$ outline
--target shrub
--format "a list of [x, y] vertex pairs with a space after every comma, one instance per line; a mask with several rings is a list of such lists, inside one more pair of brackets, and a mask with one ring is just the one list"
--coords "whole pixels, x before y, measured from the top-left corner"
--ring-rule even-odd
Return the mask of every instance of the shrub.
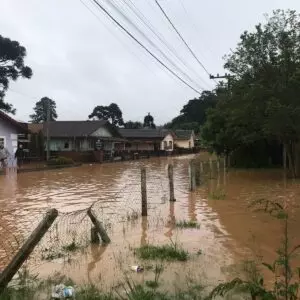
[[71, 158], [61, 157], [57, 157], [52, 159], [47, 162], [47, 165], [53, 166], [54, 165], [70, 165], [74, 164], [74, 162]]

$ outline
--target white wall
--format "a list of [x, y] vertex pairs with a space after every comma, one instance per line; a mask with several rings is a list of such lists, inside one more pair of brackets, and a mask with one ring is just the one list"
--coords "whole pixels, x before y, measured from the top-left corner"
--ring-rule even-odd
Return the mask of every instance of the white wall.
[[17, 142], [18, 137], [17, 135], [18, 133], [16, 129], [12, 126], [6, 122], [4, 120], [0, 119], [0, 133], [1, 141], [3, 138], [5, 146], [12, 156], [14, 156], [14, 154], [17, 149], [17, 145], [18, 141]]
[[104, 127], [100, 127], [100, 128], [95, 131], [95, 132], [91, 134], [91, 136], [100, 137], [112, 137], [112, 134]]
[[[165, 137], [161, 143], [161, 150], [172, 151], [173, 151], [174, 147], [174, 140], [172, 135], [170, 134], [169, 134], [166, 136]], [[165, 146], [166, 144], [167, 148], [165, 150]]]
[[195, 136], [191, 135], [190, 139], [184, 140], [175, 140], [175, 142], [174, 142], [177, 147], [188, 149], [190, 148], [194, 148], [195, 144], [194, 137]]

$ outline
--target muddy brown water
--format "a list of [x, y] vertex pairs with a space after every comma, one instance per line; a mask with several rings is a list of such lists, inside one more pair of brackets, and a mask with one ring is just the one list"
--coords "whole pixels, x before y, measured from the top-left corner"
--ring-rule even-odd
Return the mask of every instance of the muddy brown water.
[[[109, 289], [122, 283], [125, 277], [129, 276], [138, 281], [154, 279], [154, 274], [151, 269], [137, 275], [130, 270], [130, 266], [140, 264], [147, 267], [161, 262], [142, 262], [134, 255], [134, 249], [145, 244], [165, 244], [176, 243], [191, 253], [188, 262], [177, 263], [164, 262], [164, 271], [160, 279], [167, 289], [184, 288], [188, 283], [195, 282], [206, 285], [214, 285], [223, 280], [235, 276], [237, 268], [246, 258], [271, 262], [276, 256], [276, 251], [282, 237], [282, 226], [280, 222], [263, 213], [253, 211], [248, 207], [251, 201], [263, 198], [288, 203], [291, 218], [289, 226], [292, 246], [300, 242], [299, 236], [300, 214], [299, 204], [300, 198], [300, 181], [284, 181], [280, 170], [235, 170], [225, 173], [221, 166], [219, 172], [214, 168], [213, 174], [203, 175], [202, 184], [194, 193], [189, 192], [188, 163], [192, 156], [169, 158], [156, 158], [145, 160], [99, 165], [86, 165], [77, 168], [54, 171], [18, 174], [12, 173], [0, 177], [0, 201], [1, 209], [0, 218], [0, 264], [2, 269], [17, 250], [24, 239], [34, 228], [48, 208], [58, 208], [60, 216], [56, 223], [27, 263], [33, 273], [38, 273], [43, 278], [58, 272], [70, 277], [79, 284], [92, 282]], [[89, 239], [90, 222], [85, 215], [85, 211], [93, 202], [95, 211], [106, 226], [113, 243], [106, 246], [92, 246], [87, 244], [75, 252], [68, 253], [66, 257], [55, 257], [55, 251], [62, 252], [63, 247], [73, 241], [78, 242], [82, 239]], [[140, 217], [140, 169], [143, 165], [147, 169], [148, 217]], [[169, 163], [174, 163], [175, 189], [176, 203], [168, 202], [168, 190], [167, 167]], [[200, 223], [200, 229], [180, 229], [173, 226], [176, 220], [192, 220]], [[221, 191], [226, 195], [224, 199], [212, 199]], [[51, 261], [43, 259], [49, 252], [54, 253]], [[208, 158], [207, 154], [200, 154], [200, 158], [205, 162]]]

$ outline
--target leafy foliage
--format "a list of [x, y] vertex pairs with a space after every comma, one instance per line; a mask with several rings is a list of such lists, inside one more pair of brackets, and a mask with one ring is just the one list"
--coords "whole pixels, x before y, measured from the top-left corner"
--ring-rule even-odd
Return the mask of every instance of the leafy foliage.
[[281, 143], [286, 149], [290, 171], [296, 176], [295, 161], [296, 152], [295, 145], [299, 141], [300, 127], [300, 108], [298, 99], [300, 91], [300, 18], [295, 11], [289, 11], [276, 10], [272, 16], [267, 16], [266, 25], [258, 24], [253, 32], [244, 32], [235, 51], [226, 57], [225, 68], [229, 70], [231, 74], [228, 85], [222, 83], [216, 91], [218, 103], [215, 108], [209, 110], [206, 123], [202, 131], [202, 136], [211, 147], [218, 153], [229, 155], [244, 145], [248, 145], [261, 140], [275, 140]]
[[15, 113], [15, 110], [11, 104], [4, 102], [4, 97], [9, 85], [10, 80], [16, 81], [20, 77], [27, 78], [31, 78], [32, 74], [32, 69], [24, 64], [24, 59], [26, 56], [26, 48], [20, 45], [18, 41], [13, 41], [0, 35], [0, 110], [3, 110], [9, 113]]
[[217, 99], [214, 91], [203, 91], [200, 97], [195, 99], [189, 100], [187, 104], [183, 106], [182, 110], [180, 111], [180, 115], [176, 117], [169, 123], [165, 124], [166, 128], [174, 129], [194, 130], [195, 132], [199, 132], [200, 127], [205, 123], [206, 119], [206, 113], [209, 108], [215, 107]]
[[40, 101], [36, 102], [36, 104], [34, 108], [34, 114], [30, 115], [30, 116], [32, 123], [43, 123], [47, 121], [47, 120], [48, 108], [49, 110], [49, 119], [50, 121], [54, 121], [56, 120], [58, 116], [56, 110], [56, 102], [53, 100], [47, 97], [43, 97]]
[[144, 117], [144, 122], [143, 127], [148, 128], [156, 129], [154, 128], [156, 128], [156, 124], [155, 126], [153, 115], [152, 117], [149, 112], [148, 115]]
[[47, 163], [47, 165], [51, 166], [60, 165], [70, 165], [74, 164], [74, 162], [71, 158], [61, 157], [57, 157], [59, 158], [54, 158], [49, 160]]
[[116, 126], [123, 126], [124, 124], [123, 118], [122, 116], [122, 112], [118, 105], [114, 103], [109, 104], [111, 105], [105, 106], [96, 106], [93, 111], [89, 116], [90, 119], [95, 117], [99, 119], [100, 120], [107, 120], [111, 123]]
[[124, 123], [124, 127], [127, 129], [139, 129], [143, 128], [143, 124], [141, 122], [135, 121], [136, 122], [132, 121], [128, 121]]

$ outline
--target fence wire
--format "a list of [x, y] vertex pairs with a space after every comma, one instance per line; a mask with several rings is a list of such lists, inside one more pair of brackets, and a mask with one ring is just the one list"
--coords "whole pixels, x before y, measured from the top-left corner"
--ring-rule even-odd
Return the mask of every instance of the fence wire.
[[[83, 249], [90, 244], [90, 233], [92, 225], [90, 218], [86, 215], [89, 205], [83, 209], [69, 212], [59, 211], [59, 215], [30, 256], [28, 262], [33, 266], [39, 266], [48, 261], [63, 260], [68, 260], [73, 250], [79, 249]], [[108, 192], [99, 196], [99, 200], [92, 202], [91, 206], [94, 213], [100, 222], [102, 222], [109, 235], [114, 233], [114, 230], [120, 230], [120, 224], [136, 220], [141, 216], [141, 177], [140, 170], [137, 170], [136, 174], [129, 179], [125, 184], [120, 184], [115, 192], [110, 192], [107, 186]], [[6, 266], [17, 252], [32, 232], [45, 216], [46, 210], [28, 208], [28, 212], [25, 209], [12, 211], [4, 210], [0, 212], [0, 233], [1, 237], [0, 242], [0, 270]], [[148, 208], [149, 214], [158, 215], [161, 207], [167, 202], [169, 195], [169, 185], [166, 168], [162, 166], [159, 172], [148, 167], [147, 172], [147, 192]]]

